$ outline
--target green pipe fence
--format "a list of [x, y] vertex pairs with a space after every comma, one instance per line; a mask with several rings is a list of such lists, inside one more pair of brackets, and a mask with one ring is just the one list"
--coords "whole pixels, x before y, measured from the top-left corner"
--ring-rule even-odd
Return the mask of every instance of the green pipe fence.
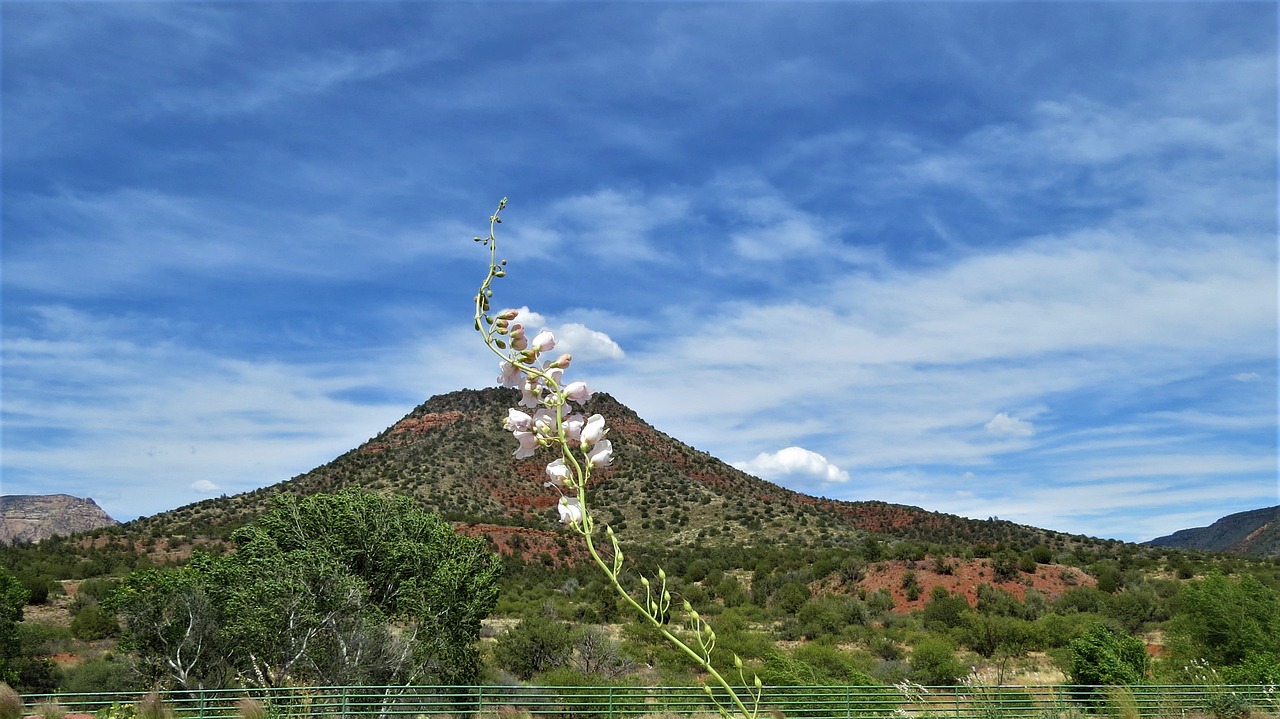
[[[929, 687], [906, 685], [765, 687], [762, 717], [777, 708], [789, 719], [883, 718], [888, 719], [1072, 719], [1095, 716], [1119, 719], [1232, 719], [1280, 717], [1280, 691], [1274, 686], [1193, 686], [1143, 685], [1127, 687], [1066, 686], [969, 686]], [[703, 687], [626, 687], [385, 686], [379, 687], [311, 687], [245, 690], [228, 689], [160, 692], [158, 697], [177, 719], [238, 719], [251, 714], [241, 702], [254, 699], [267, 719], [321, 718], [344, 719], [450, 718], [507, 719], [554, 717], [561, 719], [620, 719], [626, 717], [661, 719], [715, 717], [719, 715]], [[127, 707], [141, 700], [139, 692], [26, 695], [27, 715], [39, 714], [53, 704], [58, 712], [97, 714], [99, 719], [134, 719]]]

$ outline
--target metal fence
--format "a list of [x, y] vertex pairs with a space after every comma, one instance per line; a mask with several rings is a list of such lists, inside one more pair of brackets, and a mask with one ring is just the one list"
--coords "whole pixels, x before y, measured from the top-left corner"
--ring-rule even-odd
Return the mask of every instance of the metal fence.
[[[157, 695], [164, 708], [163, 712], [138, 712], [139, 693], [57, 694], [24, 696], [28, 714], [96, 713], [99, 719], [133, 719], [135, 713], [158, 717], [171, 712], [175, 719], [396, 719], [400, 717], [444, 719], [516, 719], [540, 717], [567, 719], [620, 719], [626, 717], [651, 719], [706, 718], [720, 716], [703, 687], [318, 687], [247, 690], [164, 691]], [[890, 719], [1082, 719], [1093, 715], [1121, 719], [1231, 719], [1280, 717], [1280, 691], [1274, 686], [1190, 686], [1148, 685], [1116, 688], [1079, 686], [923, 687], [908, 684], [882, 687], [840, 686], [765, 687], [761, 717], [776, 709], [789, 719], [885, 718]]]

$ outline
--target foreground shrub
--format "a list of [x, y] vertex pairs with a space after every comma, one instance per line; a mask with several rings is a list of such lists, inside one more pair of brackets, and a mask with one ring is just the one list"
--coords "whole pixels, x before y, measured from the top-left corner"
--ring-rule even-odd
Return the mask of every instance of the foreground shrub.
[[18, 719], [23, 716], [24, 710], [24, 704], [20, 695], [12, 688], [7, 684], [0, 682], [0, 719]]

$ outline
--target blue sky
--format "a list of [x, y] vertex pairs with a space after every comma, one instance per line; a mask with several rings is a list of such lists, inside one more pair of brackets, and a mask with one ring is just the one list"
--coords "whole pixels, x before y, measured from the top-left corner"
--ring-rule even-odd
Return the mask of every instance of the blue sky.
[[472, 241], [501, 196], [511, 197], [499, 241], [511, 267], [496, 300], [559, 332], [576, 357], [571, 374], [615, 395], [660, 429], [737, 466], [801, 491], [848, 500], [876, 499], [1099, 536], [1141, 540], [1277, 502], [1277, 9], [1275, 3], [227, 3], [3, 2], [3, 492], [89, 495], [120, 520], [272, 484], [317, 466], [376, 434], [432, 394], [493, 384], [497, 369], [470, 328], [470, 300], [487, 258]]

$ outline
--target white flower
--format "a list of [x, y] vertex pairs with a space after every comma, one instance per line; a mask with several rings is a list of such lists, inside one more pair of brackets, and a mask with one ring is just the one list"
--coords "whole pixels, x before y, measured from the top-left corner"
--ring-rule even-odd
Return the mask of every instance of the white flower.
[[579, 442], [581, 438], [581, 433], [586, 421], [585, 417], [579, 413], [574, 413], [564, 418], [562, 425], [564, 429], [567, 440], [571, 442]]
[[579, 381], [575, 381], [564, 387], [563, 394], [566, 399], [574, 401], [584, 405], [591, 397], [593, 393], [585, 382]]
[[562, 497], [557, 507], [561, 523], [568, 524], [575, 524], [581, 521], [582, 517], [582, 511], [579, 503], [578, 498]]
[[533, 351], [538, 352], [548, 351], [554, 348], [556, 343], [553, 333], [544, 329], [536, 335], [530, 343], [530, 347]]
[[546, 473], [553, 483], [557, 485], [561, 484], [570, 477], [571, 471], [562, 458], [559, 458], [548, 464], [546, 468]]
[[519, 446], [514, 453], [514, 457], [518, 459], [526, 458], [533, 455], [537, 447], [537, 437], [532, 431], [523, 431], [519, 430], [512, 433], [519, 442]]
[[511, 431], [529, 431], [532, 420], [531, 416], [524, 412], [511, 408], [508, 412], [508, 416], [504, 423], [504, 429]]
[[612, 448], [610, 440], [599, 440], [587, 454], [587, 458], [590, 463], [597, 467], [605, 467], [610, 463], [612, 456]]
[[553, 383], [557, 385], [561, 384], [564, 371], [562, 368], [556, 367], [548, 367], [543, 369], [549, 381], [548, 384]]
[[523, 407], [534, 408], [538, 407], [541, 401], [541, 395], [542, 389], [535, 381], [526, 381], [522, 388], [522, 397], [519, 403]]
[[519, 387], [521, 383], [521, 371], [508, 361], [503, 361], [499, 363], [501, 373], [497, 379], [501, 386], [506, 387]]
[[603, 416], [599, 414], [593, 414], [586, 422], [582, 430], [580, 439], [581, 445], [584, 449], [593, 445], [601, 439], [607, 431], [605, 427], [605, 421]]
[[556, 436], [555, 428], [556, 418], [554, 412], [547, 408], [540, 408], [533, 414], [532, 428], [539, 436], [548, 437]]

